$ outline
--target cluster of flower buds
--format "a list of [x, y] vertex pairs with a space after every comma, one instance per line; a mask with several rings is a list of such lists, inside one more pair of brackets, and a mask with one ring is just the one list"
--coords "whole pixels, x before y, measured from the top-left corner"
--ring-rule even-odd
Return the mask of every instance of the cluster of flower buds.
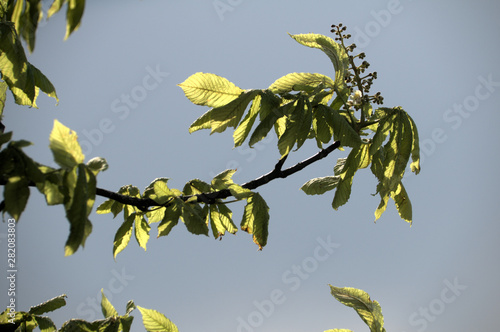
[[[344, 43], [345, 40], [351, 38], [351, 34], [346, 34], [347, 27], [340, 23], [337, 25], [332, 25], [331, 32], [336, 35], [335, 40], [339, 41], [340, 45], [344, 48], [348, 56], [351, 69], [345, 78], [347, 84], [351, 85], [350, 90], [353, 91], [354, 86], [366, 93], [368, 93], [373, 83], [373, 80], [377, 78], [377, 72], [369, 73], [363, 77], [359, 76], [363, 74], [370, 65], [365, 59], [358, 67], [355, 63], [354, 60], [358, 58], [362, 60], [367, 56], [363, 52], [356, 55], [350, 55], [356, 47], [354, 43], [346, 46]], [[367, 97], [370, 100], [377, 104], [382, 104], [383, 98], [378, 91], [375, 95]]]

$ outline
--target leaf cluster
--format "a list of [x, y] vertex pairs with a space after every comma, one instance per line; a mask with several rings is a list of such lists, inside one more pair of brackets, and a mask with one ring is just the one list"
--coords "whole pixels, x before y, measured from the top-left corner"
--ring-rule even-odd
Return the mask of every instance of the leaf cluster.
[[[12, 93], [17, 104], [24, 105], [37, 108], [36, 100], [40, 90], [59, 102], [54, 86], [40, 70], [28, 61], [21, 40], [25, 42], [29, 52], [34, 52], [37, 28], [44, 16], [42, 9], [42, 0], [1, 0], [0, 5], [0, 70], [2, 82], [0, 82], [0, 100], [4, 100], [7, 86]], [[63, 6], [67, 3], [66, 20], [66, 39], [79, 28], [85, 5], [85, 0], [54, 0], [47, 13], [47, 19], [61, 10]], [[3, 110], [3, 102], [0, 108]], [[0, 109], [0, 119], [2, 113]]]
[[70, 224], [70, 233], [65, 248], [65, 255], [71, 255], [81, 246], [83, 246], [92, 229], [92, 224], [88, 218], [94, 204], [96, 193], [96, 177], [99, 172], [107, 169], [106, 159], [96, 157], [85, 164], [81, 148], [77, 141], [77, 135], [55, 119], [53, 129], [50, 136], [50, 148], [54, 157], [54, 161], [62, 168], [56, 169], [42, 165], [34, 161], [23, 152], [22, 148], [32, 144], [26, 141], [10, 141], [13, 132], [4, 133], [0, 135], [0, 148], [7, 142], [7, 146], [0, 151], [0, 166], [1, 182], [5, 185], [3, 207], [3, 213], [7, 212], [17, 221], [26, 207], [30, 192], [30, 187], [35, 186], [44, 195], [48, 205], [64, 205], [66, 216]]
[[101, 290], [102, 297], [101, 302], [101, 310], [105, 319], [96, 320], [91, 322], [80, 319], [71, 319], [63, 323], [59, 330], [50, 318], [42, 315], [60, 308], [66, 304], [66, 295], [62, 295], [49, 300], [39, 305], [30, 308], [28, 312], [19, 311], [14, 313], [7, 309], [0, 314], [0, 326], [1, 330], [31, 332], [37, 327], [44, 332], [71, 332], [75, 331], [90, 332], [130, 332], [134, 316], [129, 315], [137, 308], [141, 313], [143, 325], [147, 331], [156, 332], [178, 332], [177, 326], [173, 323], [164, 315], [154, 310], [136, 306], [133, 301], [129, 301], [126, 305], [126, 311], [124, 315], [120, 315]]
[[[364, 290], [348, 287], [341, 288], [330, 285], [331, 293], [337, 301], [349, 307], [353, 308], [360, 317], [370, 329], [370, 332], [386, 332], [384, 325], [384, 320], [380, 304], [376, 300], [371, 300], [369, 295]], [[352, 332], [351, 330], [343, 329], [335, 329], [331, 330], [327, 330], [324, 332]]]
[[[340, 42], [319, 34], [289, 35], [302, 45], [322, 50], [331, 59], [335, 72], [334, 78], [319, 73], [291, 73], [276, 80], [266, 89], [243, 90], [224, 78], [214, 74], [196, 73], [179, 85], [189, 100], [195, 104], [210, 107], [208, 111], [192, 123], [189, 132], [210, 128], [212, 133], [234, 128], [233, 137], [235, 147], [241, 146], [246, 140], [251, 147], [273, 131], [278, 139], [277, 146], [281, 156], [273, 171], [241, 186], [231, 180], [235, 170], [227, 170], [214, 177], [210, 184], [198, 179], [189, 180], [182, 190], [169, 188], [167, 178], [156, 178], [142, 193], [133, 185], [122, 186], [116, 193], [97, 188], [96, 175], [109, 167], [103, 158], [95, 158], [86, 164], [76, 134], [56, 120], [50, 138], [50, 148], [60, 169], [56, 169], [36, 163], [21, 151], [30, 142], [23, 141], [10, 142], [12, 133], [0, 135], [0, 144], [9, 143], [0, 153], [1, 183], [5, 185], [3, 210], [18, 220], [28, 201], [31, 186], [36, 186], [45, 196], [48, 205], [63, 204], [70, 224], [70, 232], [65, 248], [65, 255], [71, 255], [83, 244], [93, 229], [89, 217], [97, 195], [110, 198], [96, 209], [99, 214], [112, 213], [115, 217], [123, 211], [123, 221], [116, 233], [113, 245], [114, 258], [128, 245], [133, 233], [138, 245], [146, 250], [152, 224], [158, 223], [157, 237], [166, 236], [181, 221], [190, 233], [207, 235], [211, 233], [217, 240], [227, 233], [235, 234], [238, 228], [227, 205], [229, 196], [246, 202], [239, 228], [251, 235], [260, 250], [268, 243], [269, 208], [261, 195], [252, 190], [278, 177], [285, 177], [326, 156], [337, 147], [351, 149], [347, 157], [339, 158], [333, 169], [333, 174], [312, 179], [300, 188], [308, 195], [318, 195], [335, 189], [332, 206], [336, 210], [349, 200], [354, 176], [358, 170], [369, 167], [378, 180], [376, 191], [380, 196], [380, 202], [375, 212], [376, 221], [386, 209], [389, 198], [393, 199], [402, 219], [412, 223], [412, 210], [409, 198], [402, 181], [409, 161], [411, 170], [416, 173], [420, 171], [419, 158], [418, 131], [413, 120], [401, 107], [372, 109], [372, 102], [380, 102], [379, 93], [371, 97], [367, 95], [373, 77], [369, 80], [359, 76], [367, 66], [366, 61], [357, 66], [354, 60], [358, 57], [350, 54], [354, 47], [344, 45], [344, 36], [337, 30]], [[281, 169], [291, 151], [301, 148], [308, 139], [313, 140], [320, 151], [314, 156], [285, 170]], [[17, 88], [3, 85], [3, 92], [9, 88], [14, 93]], [[20, 74], [20, 67], [13, 66], [11, 71]], [[24, 93], [29, 90], [24, 86], [19, 89]], [[323, 144], [332, 144], [324, 149]]]
[[[42, 332], [69, 332], [76, 331], [99, 332], [129, 332], [134, 318], [131, 314], [134, 309], [138, 309], [142, 316], [142, 321], [146, 331], [157, 332], [179, 332], [177, 326], [164, 315], [158, 311], [137, 306], [132, 300], [127, 302], [124, 315], [120, 315], [101, 289], [101, 309], [104, 319], [89, 322], [82, 319], [72, 319], [66, 321], [59, 330], [50, 318], [42, 315], [60, 308], [66, 305], [66, 294], [61, 295], [36, 306], [31, 307], [28, 312], [13, 312], [7, 309], [0, 314], [0, 328], [4, 331], [24, 331], [29, 332], [38, 327]], [[331, 293], [335, 299], [346, 306], [353, 308], [360, 317], [370, 329], [370, 332], [385, 332], [384, 321], [380, 304], [376, 300], [371, 300], [369, 295], [364, 290], [348, 287], [341, 288], [330, 285]], [[353, 332], [346, 329], [331, 329], [324, 332]]]
[[253, 239], [260, 249], [267, 244], [267, 228], [269, 220], [268, 206], [259, 194], [234, 183], [232, 177], [236, 170], [227, 170], [214, 177], [210, 184], [198, 179], [189, 180], [181, 190], [167, 187], [168, 178], [157, 178], [149, 184], [141, 195], [138, 188], [131, 185], [120, 187], [119, 194], [140, 199], [148, 199], [157, 203], [157, 207], [145, 210], [133, 205], [124, 204], [112, 199], [103, 202], [97, 209], [98, 214], [112, 213], [116, 217], [119, 213], [123, 212], [124, 221], [115, 235], [113, 253], [114, 257], [128, 245], [133, 233], [139, 246], [145, 249], [150, 236], [151, 224], [159, 222], [157, 237], [167, 236], [180, 220], [192, 234], [201, 235], [207, 235], [211, 232], [215, 239], [223, 237], [227, 233], [235, 234], [238, 229], [233, 220], [231, 211], [224, 200], [210, 197], [210, 193], [219, 193], [223, 191], [229, 191], [231, 196], [239, 200], [246, 200], [245, 210], [240, 226], [242, 230], [253, 235]]
[[242, 145], [247, 138], [250, 147], [268, 135], [273, 128], [278, 140], [277, 146], [283, 160], [289, 153], [302, 147], [306, 140], [313, 139], [319, 149], [333, 140], [340, 142], [340, 146], [352, 148], [347, 157], [337, 159], [332, 175], [311, 179], [300, 188], [308, 195], [317, 195], [335, 189], [332, 207], [337, 209], [349, 200], [354, 176], [358, 169], [369, 168], [378, 180], [377, 192], [382, 200], [375, 212], [375, 221], [379, 218], [386, 208], [389, 198], [394, 199], [400, 217], [411, 224], [412, 220], [411, 203], [402, 182], [406, 167], [411, 158], [411, 170], [417, 174], [420, 169], [418, 132], [414, 121], [401, 107], [373, 109], [372, 102], [379, 104], [382, 99], [379, 92], [369, 97], [368, 92], [377, 73], [361, 76], [369, 65], [365, 60], [357, 66], [354, 59], [365, 58], [364, 53], [356, 56], [350, 55], [355, 45], [346, 46], [344, 40], [350, 36], [341, 33], [346, 29], [340, 25], [337, 32], [339, 42], [319, 34], [309, 34], [289, 35], [303, 46], [320, 49], [330, 58], [335, 71], [335, 78], [316, 73], [291, 73], [276, 80], [266, 89], [243, 90], [225, 78], [209, 73], [195, 73], [179, 85], [193, 104], [212, 107], [189, 126], [190, 133], [202, 129], [210, 129], [212, 133], [224, 132], [229, 126], [233, 128], [234, 147]]

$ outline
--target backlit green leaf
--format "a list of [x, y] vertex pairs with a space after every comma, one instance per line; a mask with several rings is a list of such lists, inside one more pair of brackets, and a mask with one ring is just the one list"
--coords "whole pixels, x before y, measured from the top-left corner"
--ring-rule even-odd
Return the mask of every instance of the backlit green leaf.
[[12, 22], [0, 22], [0, 50], [0, 71], [2, 75], [2, 79], [7, 83], [12, 93], [17, 104], [37, 107], [36, 102], [40, 89], [49, 96], [54, 98], [58, 101], [54, 86], [51, 83], [37, 68], [28, 62], [21, 43], [18, 37]]
[[65, 298], [68, 297], [65, 294], [58, 296], [36, 306], [31, 307], [29, 311], [30, 314], [37, 315], [42, 315], [42, 314], [56, 310], [66, 305], [66, 301]]
[[362, 290], [348, 287], [341, 288], [335, 287], [330, 285], [332, 295], [341, 303], [354, 309], [365, 323], [367, 324], [371, 332], [385, 332], [384, 326], [384, 321], [380, 305], [377, 301], [372, 301], [367, 293]]
[[71, 255], [77, 250], [79, 246], [84, 246], [86, 239], [92, 230], [92, 225], [88, 218], [94, 204], [96, 191], [96, 180], [93, 172], [87, 169], [85, 165], [81, 164], [67, 173], [64, 179], [64, 185], [68, 188], [69, 192], [70, 200], [65, 203], [66, 216], [70, 223], [70, 233], [65, 248], [65, 256]]
[[172, 196], [175, 196], [173, 191], [168, 188], [166, 181], [156, 181], [153, 186], [154, 188], [154, 192], [156, 197], [154, 199], [157, 203], [162, 204], [164, 204], [172, 199]]
[[66, 169], [71, 169], [77, 165], [83, 163], [84, 157], [80, 146], [77, 140], [77, 134], [56, 120], [54, 120], [54, 126], [50, 136], [50, 144], [49, 146], [53, 154], [55, 162], [60, 166]]
[[320, 195], [337, 187], [341, 176], [326, 176], [328, 177], [323, 177], [312, 179], [305, 183], [300, 189], [304, 191], [307, 195]]
[[150, 236], [149, 233], [151, 227], [150, 227], [148, 223], [145, 219], [143, 215], [139, 214], [135, 214], [135, 236], [138, 243], [140, 247], [146, 250], [146, 245], [148, 241]]
[[348, 201], [350, 196], [353, 178], [357, 170], [368, 165], [370, 159], [369, 152], [369, 144], [363, 144], [360, 146], [352, 149], [348, 156], [342, 169], [342, 173], [340, 175], [340, 180], [338, 184], [332, 204], [332, 207], [336, 210], [343, 205]]
[[173, 204], [166, 208], [163, 219], [162, 220], [158, 227], [158, 233], [157, 237], [164, 236], [169, 234], [173, 227], [177, 225], [182, 213], [182, 208], [183, 202], [178, 199], [174, 199]]
[[238, 97], [244, 91], [226, 79], [215, 74], [198, 72], [192, 75], [182, 83], [178, 84], [183, 90], [187, 98], [193, 103], [199, 105], [217, 108], [226, 105]]
[[323, 83], [327, 88], [333, 88], [335, 82], [329, 77], [321, 74], [313, 73], [290, 73], [278, 79], [268, 88], [272, 93], [279, 94], [287, 93], [293, 91], [300, 91], [304, 90], [304, 87], [309, 87], [312, 89]]
[[95, 157], [88, 161], [87, 164], [88, 168], [92, 170], [96, 176], [99, 172], [107, 170], [109, 165], [108, 164], [105, 158], [99, 157]]
[[53, 321], [49, 318], [44, 316], [34, 316], [33, 319], [38, 325], [38, 327], [40, 330], [40, 332], [56, 332], [57, 328]]
[[249, 90], [241, 93], [238, 97], [227, 104], [216, 108], [211, 109], [195, 121], [189, 128], [190, 133], [198, 130], [211, 128], [211, 134], [215, 132], [223, 132], [229, 127], [236, 127], [239, 123], [248, 105], [255, 97], [260, 92], [257, 90]]
[[250, 132], [253, 125], [261, 108], [263, 103], [262, 98], [263, 98], [259, 93], [254, 99], [251, 106], [249, 111], [241, 122], [235, 130], [233, 134], [234, 142], [234, 147], [240, 146], [245, 140]]
[[297, 149], [305, 141], [311, 127], [312, 119], [310, 111], [306, 108], [306, 104], [303, 98], [298, 98], [295, 104], [291, 115], [286, 117], [286, 129], [280, 137], [278, 141], [278, 146], [281, 156], [286, 156], [292, 149], [297, 142]]
[[64, 202], [65, 193], [63, 183], [64, 170], [59, 170], [57, 171], [49, 167], [45, 166], [38, 166], [44, 175], [44, 181], [36, 183], [38, 190], [45, 195], [45, 198], [48, 205], [52, 205], [61, 204]]
[[312, 122], [312, 127], [314, 131], [317, 142], [318, 147], [322, 149], [322, 143], [328, 143], [332, 140], [333, 134], [333, 126], [334, 120], [332, 112], [329, 107], [314, 107], [312, 114], [313, 117]]
[[114, 238], [113, 255], [114, 259], [116, 259], [117, 254], [127, 247], [132, 235], [133, 227], [135, 219], [135, 215], [133, 214], [126, 219], [117, 231]]
[[402, 183], [400, 183], [396, 190], [390, 194], [395, 202], [396, 207], [401, 218], [407, 222], [411, 224], [412, 222], [412, 206], [410, 200]]
[[67, 4], [68, 3], [66, 15], [66, 34], [64, 38], [65, 40], [74, 32], [78, 29], [81, 23], [81, 18], [82, 18], [85, 6], [85, 0], [66, 0]]
[[154, 187], [157, 182], [163, 182], [166, 187], [167, 181], [168, 183], [169, 178], [161, 177], [163, 178], [157, 178], [152, 181], [145, 189], [143, 193], [143, 197], [145, 198], [149, 198], [155, 200], [159, 197], [158, 196], [155, 192], [155, 188]]
[[116, 310], [109, 300], [107, 298], [104, 293], [103, 289], [101, 289], [101, 310], [105, 318], [120, 316]]
[[237, 231], [237, 226], [233, 223], [232, 218], [232, 213], [230, 209], [226, 205], [222, 204], [211, 204], [209, 208], [210, 210], [210, 221], [213, 234], [216, 239], [224, 235], [226, 231], [234, 235]]
[[332, 39], [326, 36], [319, 34], [310, 33], [308, 34], [303, 34], [289, 35], [296, 41], [305, 46], [322, 50], [330, 59], [333, 64], [335, 71], [335, 76], [334, 89], [341, 98], [347, 100], [348, 91], [345, 80], [349, 65], [348, 56], [343, 47], [342, 47]]
[[67, 2], [69, 0], [54, 0], [49, 9], [47, 13], [47, 18], [49, 18], [56, 13], [60, 11], [60, 10], [66, 1]]
[[178, 332], [177, 326], [173, 323], [161, 313], [155, 310], [148, 309], [138, 306], [137, 305], [137, 309], [141, 312], [144, 326], [147, 331], [154, 332]]
[[241, 229], [246, 232], [253, 235], [253, 240], [258, 246], [260, 251], [267, 243], [269, 220], [269, 208], [263, 198], [258, 193], [254, 193], [251, 197], [248, 198], [245, 208], [241, 224]]
[[164, 218], [166, 208], [162, 207], [161, 208], [155, 207], [147, 212], [146, 214], [149, 224], [151, 224], [159, 222]]
[[420, 154], [419, 141], [418, 130], [416, 125], [413, 119], [408, 115], [408, 120], [409, 120], [413, 136], [412, 145], [412, 149], [411, 154], [412, 162], [410, 165], [411, 171], [417, 174], [420, 172]]
[[185, 203], [187, 204], [183, 204], [182, 213], [181, 217], [187, 228], [190, 233], [198, 235], [208, 235], [209, 230], [206, 221], [206, 214], [200, 206], [199, 204]]
[[193, 179], [186, 183], [183, 189], [184, 196], [185, 195], [196, 195], [204, 193], [207, 193], [211, 191], [211, 186], [207, 183], [198, 179]]
[[111, 199], [109, 199], [100, 204], [96, 211], [97, 214], [100, 214], [113, 213], [113, 218], [115, 218], [123, 209], [123, 204]]
[[[262, 104], [260, 114], [260, 122], [252, 134], [250, 138], [249, 145], [251, 147], [265, 137], [273, 127], [278, 119], [284, 116], [285, 107], [276, 107], [279, 106], [274, 99], [268, 98], [263, 95], [262, 98]], [[294, 104], [292, 102], [290, 106]]]
[[4, 193], [5, 210], [16, 220], [19, 220], [21, 214], [24, 210], [27, 204], [29, 198], [30, 192], [28, 184], [29, 184], [28, 180], [24, 177], [16, 176], [9, 178], [5, 186]]

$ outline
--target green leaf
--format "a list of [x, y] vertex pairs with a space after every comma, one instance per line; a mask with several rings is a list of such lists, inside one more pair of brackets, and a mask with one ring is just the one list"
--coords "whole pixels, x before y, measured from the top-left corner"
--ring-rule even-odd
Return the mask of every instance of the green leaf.
[[407, 222], [411, 225], [412, 221], [412, 206], [410, 200], [402, 183], [400, 183], [396, 190], [390, 194], [395, 202], [396, 207], [401, 218]]
[[328, 176], [326, 177], [314, 178], [305, 183], [300, 189], [304, 191], [308, 195], [320, 195], [337, 187], [341, 176]]
[[119, 316], [118, 312], [116, 310], [109, 300], [108, 300], [103, 291], [103, 289], [101, 289], [101, 309], [104, 316], [106, 318], [114, 317]]
[[218, 190], [222, 190], [229, 189], [231, 193], [236, 199], [241, 199], [249, 197], [253, 193], [248, 189], [242, 187], [242, 186], [238, 185], [233, 182], [232, 177], [237, 170], [228, 169], [220, 173], [214, 177], [211, 183], [213, 189]]
[[204, 193], [207, 193], [211, 191], [211, 186], [207, 183], [199, 179], [193, 179], [186, 183], [183, 189], [184, 196], [185, 195], [196, 195]]
[[255, 244], [257, 244], [260, 251], [267, 243], [269, 220], [269, 208], [263, 198], [257, 193], [255, 193], [247, 199], [247, 203], [245, 207], [241, 225], [241, 229], [246, 232], [253, 235], [253, 240]]
[[295, 144], [297, 144], [297, 149], [299, 149], [308, 137], [312, 122], [312, 113], [308, 101], [303, 98], [298, 98], [294, 105], [292, 112], [286, 119], [285, 129], [278, 142], [278, 148], [282, 157], [288, 154], [292, 149]]
[[15, 176], [9, 178], [5, 186], [4, 193], [5, 211], [9, 213], [15, 220], [19, 220], [21, 214], [24, 210], [27, 204], [30, 195], [29, 184], [28, 180], [24, 177]]
[[234, 184], [230, 184], [228, 188], [230, 191], [232, 196], [239, 200], [248, 198], [249, 197], [254, 194], [253, 193], [252, 191], [241, 186], [233, 183]]
[[52, 205], [63, 204], [67, 188], [64, 188], [63, 181], [65, 170], [55, 170], [49, 167], [45, 166], [40, 166], [39, 168], [44, 175], [44, 181], [40, 182], [36, 184], [39, 191], [45, 195], [45, 198], [48, 205]]
[[[412, 212], [411, 203], [402, 183], [403, 178], [408, 161], [411, 157], [413, 161], [411, 165], [412, 171], [418, 173], [420, 168], [419, 163], [419, 157], [418, 134], [416, 127], [413, 121], [404, 110], [399, 107], [391, 109], [386, 108], [377, 110], [378, 113], [385, 114], [380, 122], [373, 139], [373, 143], [369, 153], [373, 153], [371, 172], [378, 178], [377, 192], [379, 193], [381, 200], [375, 212], [376, 221], [386, 209], [389, 198], [393, 198], [401, 218], [411, 224], [412, 222]], [[383, 147], [381, 145], [389, 134], [387, 142]]]
[[117, 233], [115, 234], [113, 250], [113, 256], [115, 260], [116, 257], [122, 250], [126, 248], [131, 238], [135, 219], [135, 214], [130, 214], [126, 219], [117, 231]]
[[325, 332], [353, 332], [352, 330], [346, 329], [330, 329], [328, 330], [323, 331]]
[[[161, 204], [165, 204], [168, 200], [168, 196], [173, 192], [168, 188], [167, 183], [169, 179], [170, 178], [163, 177], [161, 178], [157, 178], [152, 181], [145, 189], [143, 194], [143, 198], [149, 198], [159, 202], [161, 201]], [[157, 194], [155, 191], [155, 186], [158, 182], [162, 183], [161, 186], [156, 189], [160, 192]], [[158, 195], [159, 194], [161, 194], [162, 198], [160, 200]]]
[[365, 323], [367, 324], [371, 332], [386, 332], [383, 327], [384, 323], [381, 307], [377, 301], [372, 301], [367, 293], [362, 290], [348, 287], [342, 288], [335, 287], [330, 285], [332, 295], [341, 303], [354, 309]]
[[241, 93], [238, 97], [227, 104], [216, 108], [213, 108], [208, 111], [199, 118], [190, 126], [189, 131], [191, 133], [198, 130], [211, 128], [211, 135], [215, 132], [221, 133], [229, 127], [236, 127], [239, 123], [248, 105], [255, 97], [259, 92], [259, 90], [249, 90]]
[[106, 171], [108, 168], [109, 167], [107, 162], [105, 158], [100, 157], [97, 157], [93, 158], [87, 162], [87, 167], [95, 173], [96, 177], [98, 173], [102, 171]]
[[300, 34], [294, 35], [288, 34], [296, 41], [305, 46], [322, 50], [330, 59], [335, 69], [335, 77], [334, 88], [340, 98], [346, 101], [349, 93], [345, 82], [345, 78], [349, 67], [349, 63], [348, 56], [343, 47], [330, 38], [320, 34], [308, 33], [310, 34]]
[[84, 157], [80, 146], [77, 140], [77, 134], [56, 120], [54, 120], [54, 126], [50, 136], [50, 144], [49, 146], [53, 154], [55, 162], [60, 166], [66, 169], [71, 169], [77, 165], [83, 163]]
[[166, 208], [164, 207], [159, 207], [161, 208], [156, 207], [146, 212], [146, 216], [149, 223], [150, 224], [156, 223], [161, 221], [164, 217]]
[[120, 318], [119, 316], [120, 327], [118, 331], [119, 332], [122, 330], [124, 332], [128, 332], [130, 331], [134, 316], [129, 316], [125, 317], [121, 316]]
[[165, 236], [169, 234], [173, 227], [177, 225], [180, 218], [182, 214], [182, 208], [183, 202], [177, 198], [173, 200], [173, 204], [166, 209], [164, 213], [164, 217], [158, 227], [158, 237]]
[[49, 96], [54, 98], [58, 101], [54, 86], [50, 82], [37, 68], [28, 62], [21, 43], [18, 37], [12, 22], [0, 22], [0, 50], [0, 71], [2, 75], [2, 79], [7, 83], [12, 93], [17, 104], [37, 107], [36, 102], [40, 89]]
[[145, 219], [143, 215], [139, 214], [135, 214], [135, 236], [138, 243], [140, 247], [146, 250], [146, 245], [150, 237], [149, 232], [151, 228], [148, 223]]
[[152, 197], [156, 202], [160, 204], [164, 204], [170, 201], [175, 197], [180, 196], [180, 192], [177, 191], [179, 190], [172, 190], [168, 188], [166, 179], [163, 181], [156, 181], [153, 186], [155, 195], [155, 197]]
[[226, 205], [222, 204], [213, 204], [209, 206], [210, 212], [210, 221], [213, 234], [215, 238], [219, 238], [224, 235], [226, 231], [234, 235], [237, 231], [237, 226], [233, 223], [232, 218], [232, 212]]
[[66, 216], [70, 223], [70, 233], [65, 248], [65, 256], [71, 255], [77, 250], [80, 245], [83, 247], [86, 239], [92, 230], [92, 225], [88, 218], [94, 204], [96, 191], [96, 180], [94, 175], [85, 165], [81, 164], [65, 174], [64, 185], [68, 188], [69, 192], [70, 200], [65, 203]]
[[318, 147], [322, 149], [322, 143], [328, 143], [332, 140], [333, 132], [333, 125], [334, 123], [333, 112], [330, 108], [326, 107], [314, 107], [312, 115], [313, 116], [312, 123], [312, 127], [314, 131], [317, 142]]
[[129, 315], [135, 308], [136, 310], [136, 306], [135, 303], [131, 300], [130, 299], [127, 303], [126, 308], [126, 315]]
[[228, 188], [229, 184], [230, 184], [234, 183], [232, 179], [231, 179], [234, 174], [237, 171], [234, 169], [227, 169], [214, 177], [211, 183], [213, 188], [216, 190], [223, 190]]
[[336, 210], [343, 205], [348, 201], [350, 196], [353, 178], [357, 170], [368, 166], [370, 162], [369, 148], [369, 144], [363, 144], [360, 146], [352, 149], [348, 156], [342, 169], [342, 173], [340, 175], [340, 179], [334, 197], [332, 204], [332, 207]]
[[326, 106], [322, 105], [318, 105], [319, 108], [327, 108], [324, 112], [331, 112], [332, 117], [326, 117], [327, 120], [333, 120], [333, 122], [328, 124], [333, 128], [334, 139], [341, 142], [342, 146], [346, 146], [355, 147], [361, 145], [361, 139], [359, 135], [352, 127], [346, 119], [338, 111]]
[[6, 96], [6, 92], [8, 88], [8, 86], [6, 82], [2, 81], [0, 81], [0, 121], [2, 120], [4, 107], [5, 107]]
[[64, 3], [68, 1], [69, 0], [54, 0], [52, 4], [47, 13], [47, 18], [49, 18], [56, 13], [60, 11]]
[[56, 310], [66, 305], [66, 300], [64, 299], [68, 297], [64, 294], [63, 294], [59, 296], [58, 296], [36, 306], [34, 306], [30, 308], [29, 313], [33, 315], [42, 315], [42, 314]]
[[215, 74], [198, 72], [192, 75], [182, 83], [178, 84], [183, 90], [187, 98], [193, 103], [199, 105], [217, 108], [226, 105], [238, 97], [244, 91], [226, 79]]
[[111, 199], [108, 199], [102, 203], [97, 207], [96, 212], [98, 214], [104, 214], [111, 213], [111, 208], [115, 201]]
[[189, 232], [193, 234], [199, 235], [203, 234], [208, 236], [208, 232], [209, 232], [207, 224], [205, 221], [206, 217], [206, 211], [205, 213], [199, 204], [184, 203], [182, 209], [182, 213], [181, 218], [185, 224]]
[[253, 99], [252, 104], [249, 111], [241, 122], [235, 130], [233, 134], [234, 142], [234, 147], [240, 146], [245, 140], [250, 132], [252, 127], [259, 112], [263, 104], [263, 97], [259, 94]]
[[4, 144], [10, 141], [12, 137], [13, 132], [8, 132], [6, 133], [0, 133], [0, 147]]
[[32, 316], [33, 320], [38, 324], [38, 328], [40, 329], [40, 332], [56, 332], [57, 328], [53, 321], [50, 318], [42, 316]]
[[266, 137], [269, 132], [273, 127], [278, 119], [284, 116], [285, 107], [283, 106], [277, 108], [269, 108], [267, 114], [261, 111], [261, 120], [252, 134], [250, 138], [249, 145], [251, 148], [255, 144], [261, 140]]
[[72, 332], [76, 331], [81, 332], [110, 331], [104, 329], [103, 326], [106, 321], [104, 320], [97, 320], [92, 322], [88, 322], [82, 319], [71, 319], [71, 320], [64, 322], [62, 326], [59, 330], [59, 332]]
[[420, 158], [419, 137], [417, 127], [413, 119], [408, 115], [407, 114], [408, 120], [409, 120], [412, 132], [412, 143], [411, 154], [412, 162], [410, 165], [411, 171], [415, 173], [415, 174], [419, 174], [420, 170]]
[[334, 88], [334, 81], [329, 77], [321, 74], [313, 73], [290, 73], [278, 79], [268, 88], [272, 93], [279, 94], [287, 93], [293, 91], [301, 91], [305, 90], [305, 87], [309, 87], [312, 89], [322, 84], [329, 88]]
[[82, 18], [85, 6], [85, 0], [66, 0], [68, 3], [66, 15], [66, 34], [64, 38], [65, 40], [74, 32], [78, 29], [81, 23], [81, 18]]
[[109, 200], [104, 201], [97, 209], [96, 213], [101, 214], [113, 213], [113, 218], [115, 218], [123, 209], [123, 204], [111, 199], [107, 199]]
[[144, 326], [147, 331], [152, 332], [178, 332], [177, 326], [173, 323], [161, 313], [155, 310], [148, 309], [138, 306], [137, 307], [142, 314], [143, 322]]
[[41, 0], [35, 0], [33, 1], [27, 1], [25, 10], [22, 18], [23, 22], [21, 29], [20, 34], [26, 42], [29, 51], [33, 52], [35, 46], [36, 32], [37, 27], [39, 22], [42, 20], [43, 16], [42, 8], [42, 4]]

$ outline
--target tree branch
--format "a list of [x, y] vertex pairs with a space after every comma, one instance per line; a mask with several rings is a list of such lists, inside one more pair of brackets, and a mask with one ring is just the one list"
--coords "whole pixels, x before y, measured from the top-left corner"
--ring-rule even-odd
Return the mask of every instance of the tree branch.
[[[277, 178], [285, 178], [295, 173], [300, 171], [311, 164], [319, 160], [324, 158], [340, 146], [340, 141], [335, 141], [333, 144], [324, 149], [323, 149], [314, 155], [282, 171], [282, 167], [288, 155], [281, 158], [275, 166], [273, 170], [251, 181], [244, 183], [241, 187], [252, 190], [264, 185]], [[153, 200], [148, 198], [138, 198], [121, 194], [100, 188], [96, 188], [96, 195], [111, 199], [123, 204], [130, 205], [138, 207], [142, 211], [147, 211], [149, 207], [158, 206], [162, 206]], [[217, 199], [223, 199], [232, 196], [230, 190], [226, 189], [220, 191], [178, 197], [184, 201], [186, 201], [195, 196], [197, 197], [197, 202], [201, 202], [211, 204], [215, 203]], [[5, 185], [6, 181], [0, 181], [0, 185]], [[30, 183], [29, 186], [35, 186], [35, 183]], [[168, 204], [163, 206], [168, 206]]]

